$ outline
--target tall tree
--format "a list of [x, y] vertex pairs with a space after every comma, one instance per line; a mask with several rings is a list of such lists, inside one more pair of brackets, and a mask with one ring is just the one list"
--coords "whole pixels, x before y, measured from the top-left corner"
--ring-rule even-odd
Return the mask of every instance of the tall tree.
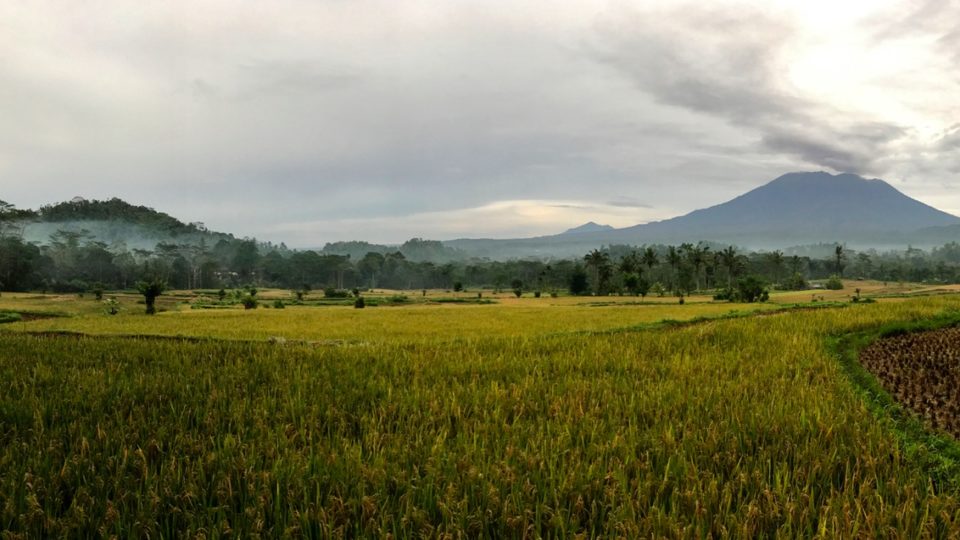
[[648, 270], [652, 270], [655, 265], [659, 264], [659, 259], [656, 250], [652, 247], [646, 247], [643, 252], [642, 259], [643, 264], [647, 266]]
[[842, 278], [843, 274], [843, 263], [845, 256], [843, 245], [837, 244], [834, 251], [835, 261], [835, 266], [837, 275]]
[[784, 255], [780, 250], [776, 250], [767, 254], [767, 260], [770, 267], [774, 283], [780, 283], [781, 273], [784, 263]]
[[706, 263], [710, 248], [702, 243], [699, 243], [695, 246], [684, 244], [687, 246], [685, 250], [688, 260], [693, 268], [694, 272], [694, 279], [697, 292], [700, 290], [700, 282], [701, 270]]
[[588, 266], [593, 268], [595, 281], [596, 294], [600, 294], [601, 282], [601, 269], [609, 264], [609, 256], [606, 252], [596, 249], [595, 249], [583, 257]]
[[728, 289], [732, 289], [733, 285], [733, 280], [737, 273], [739, 263], [737, 250], [732, 246], [728, 246], [728, 247], [720, 251], [720, 257], [721, 263], [726, 270], [728, 281]]
[[260, 255], [255, 241], [250, 239], [245, 239], [237, 245], [235, 254], [232, 261], [232, 267], [234, 271], [238, 273], [239, 277], [244, 280], [248, 280], [255, 277], [255, 272], [260, 260]]

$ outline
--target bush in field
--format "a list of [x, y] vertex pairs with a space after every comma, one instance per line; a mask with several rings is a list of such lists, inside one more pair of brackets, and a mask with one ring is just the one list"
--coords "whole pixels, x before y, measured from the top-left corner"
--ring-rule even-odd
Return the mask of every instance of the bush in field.
[[354, 302], [354, 307], [357, 309], [362, 309], [366, 306], [364, 298], [361, 296], [357, 296], [355, 301]]
[[762, 302], [769, 300], [769, 293], [763, 281], [753, 276], [749, 276], [738, 280], [735, 292], [735, 300], [740, 302], [751, 303], [759, 301]]
[[328, 287], [324, 289], [324, 298], [347, 298], [350, 296], [350, 292], [346, 290], [338, 289], [332, 287]]
[[222, 287], [217, 293], [219, 301], [222, 302], [224, 301], [227, 295], [227, 292]]
[[659, 297], [663, 297], [666, 293], [666, 289], [661, 282], [655, 282], [651, 287], [649, 292], [655, 294]]
[[841, 279], [838, 275], [832, 275], [824, 284], [825, 288], [831, 290], [842, 290], [844, 287], [843, 283]]
[[243, 305], [245, 310], [256, 309], [259, 305], [259, 303], [255, 296], [249, 295], [244, 297], [241, 301], [242, 305]]
[[280, 299], [275, 299], [273, 303], [273, 307], [277, 309], [285, 309], [285, 305], [283, 301]]
[[713, 295], [713, 299], [716, 301], [734, 301], [734, 290], [731, 288], [723, 288]]
[[760, 279], [754, 276], [738, 279], [735, 287], [723, 289], [713, 296], [714, 300], [746, 303], [763, 302], [769, 300], [769, 293], [764, 282]]
[[167, 285], [166, 281], [158, 278], [155, 278], [148, 281], [137, 282], [136, 287], [139, 293], [143, 295], [146, 308], [146, 314], [151, 315], [156, 314], [155, 302], [156, 298], [163, 294], [167, 290]]
[[119, 313], [120, 309], [120, 304], [115, 298], [111, 298], [103, 302], [106, 306], [106, 313], [110, 315], [115, 315]]
[[100, 283], [96, 283], [91, 286], [90, 291], [94, 296], [97, 301], [102, 301], [104, 292], [104, 285]]
[[803, 275], [798, 272], [792, 276], [785, 281], [784, 286], [784, 290], [805, 290], [808, 288], [808, 284], [806, 280]]

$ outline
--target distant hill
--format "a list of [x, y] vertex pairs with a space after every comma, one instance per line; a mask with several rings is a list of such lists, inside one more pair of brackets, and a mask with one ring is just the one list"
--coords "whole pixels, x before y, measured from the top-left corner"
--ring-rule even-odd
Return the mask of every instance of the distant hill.
[[568, 229], [560, 234], [565, 235], [569, 235], [585, 233], [593, 233], [614, 230], [614, 227], [604, 224], [598, 224], [592, 221], [591, 221], [576, 227]]
[[960, 239], [960, 219], [909, 197], [882, 180], [868, 179], [852, 174], [832, 174], [824, 172], [801, 172], [786, 174], [727, 202], [670, 219], [618, 229], [511, 240], [457, 240], [448, 243], [468, 253], [502, 257], [530, 255], [564, 256], [607, 244], [634, 244], [708, 241], [750, 248], [781, 248], [793, 245], [840, 241], [863, 247], [883, 248], [942, 244], [944, 238]]
[[108, 244], [122, 244], [131, 249], [152, 249], [158, 242], [181, 243], [198, 243], [201, 239], [210, 244], [222, 239], [233, 239], [232, 235], [210, 231], [201, 223], [185, 223], [167, 214], [145, 206], [133, 205], [117, 198], [106, 200], [87, 200], [77, 197], [70, 201], [45, 206], [35, 211], [24, 211], [16, 223], [26, 241], [42, 244], [47, 243], [51, 235], [60, 230], [77, 233], [84, 232], [88, 238]]

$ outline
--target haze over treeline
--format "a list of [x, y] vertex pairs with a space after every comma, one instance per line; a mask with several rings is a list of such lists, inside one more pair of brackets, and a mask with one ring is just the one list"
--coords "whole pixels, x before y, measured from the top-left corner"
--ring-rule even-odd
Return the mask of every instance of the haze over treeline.
[[[608, 244], [568, 257], [537, 257], [500, 261], [471, 256], [441, 242], [414, 238], [398, 246], [377, 245], [360, 241], [331, 243], [318, 250], [300, 250], [207, 230], [201, 223], [185, 224], [168, 215], [113, 199], [108, 201], [75, 201], [48, 206], [35, 211], [17, 209], [7, 204], [0, 205], [0, 289], [78, 292], [101, 288], [126, 289], [143, 279], [161, 279], [177, 289], [211, 289], [247, 286], [288, 288], [292, 290], [381, 288], [413, 290], [436, 288], [459, 290], [465, 288], [509, 289], [545, 293], [567, 291], [576, 294], [689, 294], [696, 291], [727, 288], [743, 277], [754, 276], [777, 288], [806, 289], [809, 280], [841, 276], [897, 281], [957, 282], [960, 278], [960, 246], [955, 241], [929, 250], [910, 247], [896, 251], [858, 250], [832, 243], [798, 246], [787, 250], [753, 251], [710, 242], [636, 245]], [[41, 226], [55, 230], [46, 240], [34, 243], [24, 238], [24, 232]], [[119, 235], [110, 242], [83, 228], [83, 224]], [[162, 238], [149, 248], [140, 246], [154, 238]]]

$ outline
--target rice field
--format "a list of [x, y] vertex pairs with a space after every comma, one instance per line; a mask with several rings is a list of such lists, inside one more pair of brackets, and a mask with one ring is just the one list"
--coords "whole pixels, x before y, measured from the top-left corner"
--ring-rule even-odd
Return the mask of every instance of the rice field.
[[[960, 534], [960, 493], [921, 456], [940, 450], [905, 436], [850, 377], [828, 344], [832, 336], [959, 313], [960, 297], [946, 295], [777, 312], [777, 306], [759, 304], [752, 315], [729, 304], [647, 305], [431, 305], [359, 310], [337, 307], [260, 310], [170, 311], [151, 318], [127, 312], [113, 317], [85, 308], [67, 309], [77, 316], [5, 324], [0, 331], [0, 528], [8, 538], [61, 537], [527, 537], [954, 537]], [[218, 338], [201, 340], [159, 339], [176, 335]], [[664, 319], [695, 321], [688, 324], [657, 324]], [[40, 333], [65, 329], [77, 335]]]
[[775, 304], [736, 305], [718, 303], [696, 305], [656, 304], [637, 306], [612, 305], [596, 306], [543, 306], [533, 305], [505, 308], [499, 305], [420, 305], [358, 309], [342, 306], [244, 310], [240, 309], [171, 311], [150, 317], [138, 311], [112, 316], [106, 314], [40, 319], [16, 325], [18, 330], [40, 332], [76, 332], [94, 335], [121, 335], [125, 334], [206, 337], [240, 340], [266, 340], [278, 338], [319, 342], [340, 341], [361, 342], [411, 340], [479, 340], [506, 336], [529, 337], [576, 331], [602, 331], [656, 323], [665, 320], [687, 320], [695, 318], [729, 316], [757, 311], [779, 309]]

